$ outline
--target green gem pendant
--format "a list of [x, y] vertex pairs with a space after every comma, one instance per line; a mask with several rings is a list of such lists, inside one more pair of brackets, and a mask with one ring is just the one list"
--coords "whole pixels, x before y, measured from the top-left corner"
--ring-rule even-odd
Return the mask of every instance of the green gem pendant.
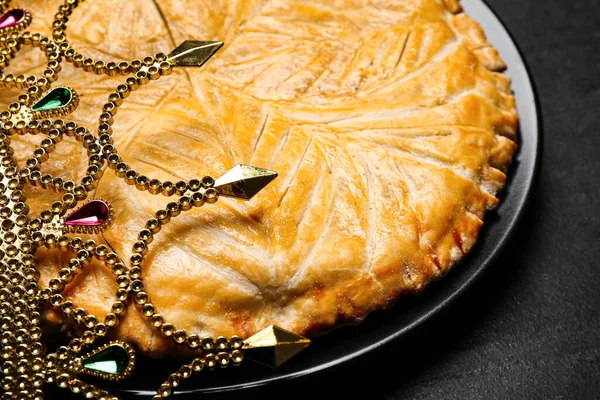
[[77, 106], [79, 102], [78, 96], [73, 89], [66, 87], [57, 87], [50, 90], [31, 106], [32, 111], [43, 116], [50, 115], [62, 115], [71, 113]]
[[120, 380], [125, 378], [130, 375], [133, 370], [135, 361], [135, 354], [132, 348], [126, 342], [115, 341], [103, 346], [84, 356], [80, 359], [81, 367], [81, 372], [93, 376], [105, 379], [114, 380]]

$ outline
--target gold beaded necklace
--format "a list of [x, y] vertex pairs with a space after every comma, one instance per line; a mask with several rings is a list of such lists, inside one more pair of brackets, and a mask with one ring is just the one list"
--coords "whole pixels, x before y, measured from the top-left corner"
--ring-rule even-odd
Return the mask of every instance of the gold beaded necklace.
[[[92, 399], [116, 399], [109, 393], [83, 381], [80, 376], [85, 374], [111, 380], [125, 379], [133, 372], [136, 356], [133, 348], [123, 341], [111, 341], [92, 350], [86, 349], [102, 340], [119, 321], [132, 301], [155, 330], [198, 355], [171, 375], [160, 387], [154, 399], [169, 397], [182, 380], [201, 370], [240, 364], [246, 354], [252, 358], [252, 350], [270, 348], [269, 361], [277, 366], [311, 343], [308, 339], [272, 326], [250, 338], [201, 337], [172, 325], [158, 312], [144, 288], [141, 265], [154, 236], [173, 218], [193, 208], [216, 202], [221, 195], [248, 200], [277, 176], [276, 172], [239, 164], [217, 180], [210, 177], [177, 182], [161, 181], [139, 174], [124, 161], [113, 144], [112, 128], [117, 111], [130, 94], [140, 87], [171, 73], [173, 67], [201, 67], [221, 46], [222, 42], [186, 41], [168, 55], [159, 54], [128, 62], [107, 62], [90, 58], [76, 51], [67, 40], [67, 20], [81, 1], [67, 0], [60, 6], [53, 23], [52, 40], [37, 33], [22, 32], [31, 23], [32, 17], [27, 10], [16, 8], [8, 10], [9, 0], [0, 0], [0, 87], [23, 89], [24, 93], [0, 115], [0, 328], [3, 399], [43, 399], [43, 384], [51, 382]], [[73, 233], [97, 234], [109, 228], [114, 212], [109, 202], [102, 199], [86, 199], [103, 175], [106, 165], [137, 190], [179, 198], [156, 212], [139, 234], [128, 265], [105, 245], [67, 235]], [[102, 75], [127, 77], [109, 96], [100, 113], [97, 135], [72, 121], [62, 120], [77, 108], [79, 101], [76, 91], [69, 87], [52, 87], [60, 72], [63, 59], [83, 71]], [[113, 271], [118, 288], [115, 302], [102, 321], [63, 297], [62, 292], [92, 259], [98, 259]], [[42, 173], [41, 166], [65, 135], [74, 138], [87, 149], [88, 167], [85, 175], [79, 183]], [[82, 329], [82, 333], [48, 355], [42, 340], [40, 309], [44, 304], [58, 309]], [[36, 269], [35, 251], [42, 246], [60, 251], [73, 251], [75, 255], [43, 289], [38, 286], [39, 273]], [[22, 46], [35, 46], [44, 52], [48, 63], [41, 76], [2, 74]], [[22, 191], [27, 184], [62, 193], [61, 201], [55, 202], [37, 218], [30, 219], [28, 205]], [[40, 134], [46, 136], [22, 168], [16, 164], [9, 137], [16, 134]]]

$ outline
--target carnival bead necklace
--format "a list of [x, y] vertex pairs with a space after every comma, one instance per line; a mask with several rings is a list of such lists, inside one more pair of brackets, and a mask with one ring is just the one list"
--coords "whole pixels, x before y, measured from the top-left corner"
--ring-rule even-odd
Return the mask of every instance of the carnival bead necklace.
[[[168, 322], [152, 303], [142, 279], [142, 264], [153, 239], [170, 220], [191, 209], [216, 202], [222, 196], [249, 199], [278, 175], [273, 171], [239, 164], [217, 180], [208, 176], [179, 182], [161, 181], [138, 173], [118, 154], [113, 141], [113, 125], [119, 108], [133, 91], [171, 73], [176, 67], [200, 67], [222, 46], [222, 42], [186, 41], [169, 54], [158, 54], [126, 62], [95, 60], [75, 50], [67, 39], [67, 21], [81, 1], [67, 0], [60, 6], [53, 22], [51, 39], [36, 33], [24, 32], [32, 20], [31, 14], [23, 8], [8, 9], [9, 0], [0, 0], [0, 87], [22, 89], [23, 93], [0, 114], [0, 326], [3, 399], [42, 399], [44, 383], [52, 383], [88, 398], [115, 399], [108, 392], [84, 381], [81, 377], [87, 375], [110, 380], [123, 380], [133, 372], [136, 358], [134, 348], [119, 340], [98, 345], [119, 322], [131, 301], [157, 332], [198, 354], [170, 376], [158, 389], [155, 399], [169, 397], [182, 380], [201, 370], [240, 364], [255, 349], [270, 348], [269, 359], [276, 366], [310, 344], [308, 339], [272, 326], [245, 341], [238, 337], [202, 337], [179, 328]], [[176, 198], [152, 217], [140, 231], [129, 261], [125, 262], [105, 245], [75, 237], [69, 234], [97, 234], [109, 228], [115, 212], [107, 199], [88, 199], [88, 195], [95, 189], [107, 167], [137, 190]], [[52, 86], [61, 70], [63, 61], [92, 74], [125, 77], [109, 96], [100, 113], [96, 132], [67, 119], [80, 103], [78, 93], [69, 86]], [[112, 307], [103, 319], [99, 319], [63, 296], [64, 289], [94, 259], [102, 262], [113, 272], [118, 287]], [[74, 138], [87, 150], [88, 164], [85, 175], [79, 183], [43, 172], [41, 167], [65, 136]], [[82, 333], [51, 354], [46, 354], [40, 326], [42, 319], [41, 308], [44, 304], [58, 309], [81, 329]], [[35, 252], [40, 247], [76, 253], [46, 288], [39, 288]], [[48, 62], [41, 76], [4, 74], [11, 61], [24, 45], [40, 48]], [[31, 218], [23, 190], [27, 184], [60, 193], [63, 197], [35, 218]], [[45, 137], [21, 167], [17, 164], [9, 137], [15, 135], [38, 134]]]

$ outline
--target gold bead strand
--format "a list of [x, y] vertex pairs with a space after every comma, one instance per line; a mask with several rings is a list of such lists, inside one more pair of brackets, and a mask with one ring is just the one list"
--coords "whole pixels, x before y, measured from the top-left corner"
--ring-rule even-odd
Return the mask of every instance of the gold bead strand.
[[243, 362], [244, 356], [242, 349], [243, 343], [241, 338], [234, 336], [228, 341], [224, 338], [216, 339], [222, 343], [226, 343], [231, 350], [226, 352], [220, 352], [216, 354], [210, 352], [206, 352], [200, 357], [194, 358], [191, 362], [180, 367], [178, 371], [171, 374], [165, 382], [161, 385], [153, 399], [158, 400], [168, 397], [174, 394], [174, 389], [180, 385], [184, 379], [190, 378], [193, 374], [201, 372], [205, 369], [211, 370], [219, 366], [224, 368], [230, 365], [238, 366]]
[[187, 182], [179, 182], [179, 186], [184, 189], [178, 190], [172, 182], [165, 182], [142, 175], [129, 166], [118, 153], [113, 144], [112, 134], [115, 115], [125, 99], [129, 97], [132, 92], [147, 84], [152, 80], [157, 80], [162, 76], [171, 74], [172, 65], [166, 61], [166, 55], [160, 53], [153, 57], [146, 57], [143, 61], [135, 62], [136, 68], [139, 63], [142, 65], [133, 77], [128, 77], [124, 84], [119, 85], [114, 92], [109, 95], [108, 102], [104, 104], [102, 113], [99, 119], [98, 133], [102, 156], [107, 159], [109, 168], [113, 169], [118, 177], [124, 179], [127, 184], [135, 187], [141, 191], [149, 191], [152, 195], [161, 193], [166, 196], [177, 194], [181, 195], [187, 187]]
[[6, 36], [4, 41], [0, 41], [0, 72], [10, 64], [10, 60], [15, 57], [16, 53], [20, 50], [23, 45], [37, 47], [45, 53], [47, 61], [46, 68], [42, 73], [41, 78], [34, 75], [26, 77], [22, 75], [15, 76], [10, 74], [0, 76], [0, 85], [9, 88], [29, 88], [27, 95], [32, 101], [37, 98], [58, 78], [58, 74], [62, 68], [61, 63], [62, 59], [57, 45], [49, 39], [37, 33], [23, 32], [24, 33]]
[[25, 168], [21, 169], [20, 176], [28, 180], [29, 183], [35, 186], [39, 186], [45, 189], [51, 188], [55, 191], [60, 192], [62, 189], [62, 180], [58, 181], [50, 174], [43, 176], [40, 171], [40, 168], [43, 163], [48, 160], [51, 153], [55, 150], [56, 146], [62, 139], [63, 134], [61, 130], [53, 129], [48, 132], [45, 138], [41, 141], [40, 146], [34, 149], [32, 157], [25, 161]]
[[180, 197], [178, 202], [172, 202], [167, 205], [166, 209], [157, 211], [154, 218], [147, 221], [146, 226], [138, 235], [138, 241], [134, 244], [130, 264], [129, 275], [131, 283], [130, 288], [133, 294], [135, 303], [142, 311], [142, 315], [151, 321], [152, 325], [161, 332], [163, 336], [172, 338], [179, 345], [186, 344], [192, 351], [198, 347], [196, 336], [190, 336], [183, 330], [178, 330], [171, 324], [164, 321], [164, 317], [156, 311], [148, 294], [144, 289], [141, 265], [155, 234], [159, 233], [163, 226], [179, 215], [183, 211], [187, 211], [194, 207], [200, 207], [206, 203], [215, 203], [218, 199], [218, 192], [212, 186], [215, 180], [210, 177], [205, 177], [202, 182], [193, 180], [191, 189], [187, 184], [178, 188], [184, 195]]
[[24, 181], [19, 177], [16, 164], [12, 158], [12, 150], [9, 139], [3, 133], [0, 137], [0, 151], [2, 159], [0, 166], [0, 175], [6, 191], [0, 198], [0, 228], [2, 232], [0, 247], [0, 266], [3, 271], [0, 277], [0, 311], [2, 315], [0, 326], [0, 336], [2, 340], [2, 371], [5, 376], [2, 382], [3, 398], [9, 399], [41, 397], [42, 393], [39, 387], [43, 384], [45, 377], [39, 366], [40, 360], [44, 353], [44, 347], [40, 341], [42, 331], [38, 328], [42, 318], [39, 312], [37, 279], [39, 275], [35, 269], [35, 260], [33, 256], [35, 248], [28, 235], [28, 211], [22, 191]]
[[71, 373], [65, 370], [56, 370], [52, 370], [56, 376], [52, 381], [57, 384], [58, 387], [62, 389], [68, 389], [75, 394], [79, 394], [88, 399], [118, 400], [118, 399], [105, 390], [101, 390], [94, 386], [95, 385], [88, 384], [76, 377]]
[[[98, 245], [92, 240], [84, 241], [80, 238], [59, 240], [61, 249], [75, 251], [78, 255], [69, 262], [69, 267], [61, 270], [58, 277], [50, 281], [50, 288], [45, 289], [45, 297], [50, 299], [51, 305], [59, 309], [66, 315], [72, 318], [75, 323], [82, 324], [87, 328], [80, 337], [72, 339], [68, 346], [61, 348], [56, 352], [46, 356], [46, 362], [55, 365], [55, 373], [70, 372], [77, 373], [81, 372], [80, 366], [73, 364], [73, 357], [67, 357], [66, 355], [74, 356], [80, 352], [84, 346], [90, 346], [98, 339], [104, 338], [110, 329], [119, 324], [118, 316], [126, 311], [126, 303], [129, 291], [123, 288], [130, 286], [125, 265], [119, 260], [116, 253], [110, 252], [106, 245]], [[119, 288], [117, 292], [117, 300], [111, 308], [111, 312], [107, 313], [103, 322], [99, 322], [95, 316], [88, 313], [82, 308], [78, 308], [73, 302], [64, 299], [59, 293], [87, 263], [91, 260], [92, 256], [108, 265], [113, 267], [113, 273], [119, 277], [125, 277], [125, 282], [119, 282]], [[61, 364], [52, 360], [66, 360]], [[104, 392], [97, 392], [100, 399]]]
[[112, 61], [96, 60], [81, 53], [74, 49], [72, 45], [68, 42], [67, 33], [67, 24], [69, 17], [82, 1], [71, 0], [67, 0], [59, 7], [59, 11], [54, 17], [52, 34], [54, 40], [57, 44], [66, 61], [71, 63], [74, 67], [83, 69], [84, 71], [94, 73], [98, 75], [106, 75], [110, 76], [135, 74], [141, 70], [144, 66], [144, 61], [136, 59], [130, 62], [122, 61]]

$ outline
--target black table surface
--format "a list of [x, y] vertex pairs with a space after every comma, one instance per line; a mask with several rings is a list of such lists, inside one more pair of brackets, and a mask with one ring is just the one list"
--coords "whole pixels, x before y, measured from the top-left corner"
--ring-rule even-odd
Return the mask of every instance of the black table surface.
[[502, 256], [478, 283], [442, 314], [428, 323], [415, 334], [347, 365], [314, 377], [237, 394], [223, 394], [202, 396], [206, 398], [286, 399], [291, 398], [319, 399], [323, 398], [391, 400], [404, 399], [600, 399], [600, 186], [600, 2], [596, 0], [487, 0], [517, 42], [530, 68], [540, 99], [544, 126], [543, 157], [534, 196], [526, 216], [511, 243]]

